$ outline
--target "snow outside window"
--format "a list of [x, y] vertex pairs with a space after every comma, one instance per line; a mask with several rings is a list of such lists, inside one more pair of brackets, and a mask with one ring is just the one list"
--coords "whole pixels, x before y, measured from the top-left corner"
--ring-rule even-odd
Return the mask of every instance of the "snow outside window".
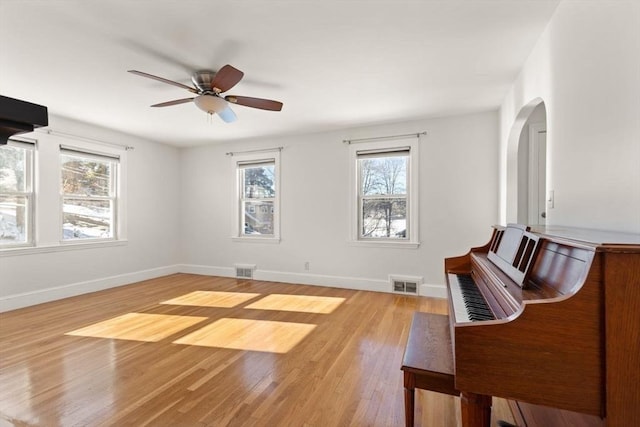
[[351, 214], [349, 241], [355, 245], [396, 247], [401, 248], [415, 248], [419, 247], [418, 183], [418, 145], [419, 139], [415, 136], [395, 139], [389, 138], [382, 141], [349, 143], [350, 156]]
[[23, 246], [32, 246], [34, 242], [33, 220], [34, 216], [34, 161], [35, 143], [25, 142], [10, 139], [8, 144], [0, 146], [0, 249]]
[[117, 181], [119, 157], [105, 154], [84, 151], [79, 149], [61, 146], [60, 156], [61, 170], [62, 228], [62, 241], [116, 239], [117, 222]]
[[358, 202], [359, 216], [359, 239], [397, 239], [406, 240], [408, 235], [408, 191], [409, 149], [403, 149], [398, 151], [364, 152], [358, 152], [359, 198]]

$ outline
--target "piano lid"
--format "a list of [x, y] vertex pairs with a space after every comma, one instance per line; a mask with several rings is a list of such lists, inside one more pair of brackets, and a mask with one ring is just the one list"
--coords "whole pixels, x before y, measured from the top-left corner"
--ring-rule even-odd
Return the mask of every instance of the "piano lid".
[[532, 226], [530, 231], [543, 236], [550, 236], [587, 244], [614, 248], [619, 246], [632, 245], [640, 245], [640, 233], [632, 233], [602, 230], [581, 228], [565, 226]]

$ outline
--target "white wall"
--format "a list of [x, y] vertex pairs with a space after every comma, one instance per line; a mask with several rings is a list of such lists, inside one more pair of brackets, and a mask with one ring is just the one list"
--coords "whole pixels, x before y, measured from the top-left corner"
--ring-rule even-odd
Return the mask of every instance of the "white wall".
[[555, 208], [547, 211], [547, 224], [564, 225], [640, 233], [640, 1], [562, 1], [503, 103], [500, 112], [501, 222], [516, 221], [517, 199], [514, 181], [517, 171], [513, 163], [517, 145], [518, 125], [514, 127], [519, 111], [533, 100], [540, 98], [545, 102], [547, 112], [548, 188], [555, 191]]
[[[126, 190], [127, 216], [126, 242], [122, 245], [85, 249], [77, 246], [71, 250], [59, 250], [68, 248], [54, 248], [49, 252], [25, 254], [0, 254], [0, 311], [6, 310], [159, 276], [177, 271], [176, 265], [180, 260], [179, 204], [180, 182], [178, 149], [107, 130], [51, 116], [49, 129], [102, 141], [134, 146], [135, 150], [126, 152], [127, 186]], [[41, 222], [58, 221], [58, 176], [56, 168], [44, 168], [37, 178], [40, 193], [50, 199], [40, 204], [38, 213]], [[65, 138], [35, 132], [26, 136], [38, 139], [39, 156], [52, 156], [57, 162], [57, 147]], [[47, 163], [44, 157], [40, 157], [41, 164]], [[45, 244], [56, 243], [50, 241], [40, 241]], [[50, 236], [40, 236], [46, 240], [50, 240]]]
[[[463, 254], [471, 247], [486, 243], [490, 239], [491, 227], [498, 220], [498, 116], [496, 111], [472, 115], [367, 127], [336, 132], [239, 142], [186, 149], [181, 152], [182, 188], [182, 239], [184, 270], [208, 274], [233, 275], [234, 263], [257, 264], [256, 278], [261, 279], [388, 291], [388, 274], [423, 276], [425, 285], [423, 292], [444, 296], [443, 258]], [[362, 247], [349, 244], [349, 151], [342, 139], [348, 139], [420, 132], [426, 130], [429, 134], [420, 141], [420, 249], [399, 249]], [[235, 181], [233, 161], [225, 152], [271, 148], [283, 146], [281, 156], [281, 242], [277, 244], [235, 242], [231, 240]], [[310, 262], [309, 272], [304, 270], [304, 262]]]
[[[56, 247], [35, 253], [0, 254], [0, 312], [181, 271], [233, 276], [233, 263], [257, 263], [256, 278], [260, 279], [388, 291], [388, 274], [421, 276], [425, 279], [421, 294], [444, 296], [443, 257], [463, 254], [472, 246], [487, 243], [491, 226], [497, 219], [497, 166], [498, 120], [497, 111], [473, 115], [368, 127], [337, 132], [211, 146], [181, 150], [108, 130], [52, 116], [49, 128], [95, 140], [134, 146], [135, 150], [126, 152], [127, 241], [123, 244], [104, 247]], [[424, 130], [430, 133], [420, 142], [420, 224], [421, 244], [419, 249], [391, 249], [349, 246], [348, 148], [342, 139], [420, 132]], [[231, 159], [225, 152], [283, 146], [281, 175], [282, 241], [278, 244], [232, 242], [234, 172]], [[39, 189], [53, 193], [43, 205], [57, 207], [57, 171], [53, 168], [43, 168], [37, 179]], [[39, 156], [56, 156], [61, 137], [37, 132], [31, 135], [39, 140]], [[40, 220], [57, 221], [59, 213], [39, 210]], [[304, 262], [310, 262], [310, 271], [304, 271]]]
[[[424, 277], [423, 294], [443, 294], [443, 258], [464, 253], [472, 246], [487, 243], [491, 224], [517, 220], [517, 143], [523, 121], [518, 115], [522, 108], [544, 100], [547, 109], [548, 187], [555, 191], [555, 208], [548, 211], [548, 224], [640, 232], [640, 5], [639, 1], [562, 1], [501, 106], [500, 112], [365, 127], [337, 132], [248, 141], [180, 150], [99, 128], [53, 117], [51, 128], [82, 136], [136, 146], [128, 155], [127, 244], [119, 246], [0, 257], [0, 311], [179, 271], [233, 275], [233, 263], [257, 264], [256, 278], [387, 291], [388, 274], [415, 275]], [[365, 248], [349, 245], [348, 149], [341, 141], [345, 139], [425, 131], [429, 133], [420, 144], [420, 249]], [[227, 151], [283, 146], [281, 179], [282, 240], [279, 244], [241, 243], [231, 241], [234, 177]], [[36, 137], [46, 144], [47, 136], [36, 132]], [[310, 271], [303, 270], [308, 260]]]

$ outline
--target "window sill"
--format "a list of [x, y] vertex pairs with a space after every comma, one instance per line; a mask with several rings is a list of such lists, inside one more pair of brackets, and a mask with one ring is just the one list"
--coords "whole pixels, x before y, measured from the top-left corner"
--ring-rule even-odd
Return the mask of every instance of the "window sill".
[[97, 241], [87, 242], [72, 242], [74, 243], [65, 242], [57, 245], [55, 244], [47, 246], [20, 247], [0, 249], [0, 257], [11, 256], [16, 256], [36, 254], [58, 252], [79, 250], [103, 248], [107, 247], [124, 246], [128, 244], [128, 240], [109, 240], [111, 241], [95, 242]]
[[350, 246], [365, 247], [382, 248], [405, 249], [418, 249], [420, 245], [420, 242], [400, 241], [384, 241], [362, 240], [351, 240], [348, 242]]
[[280, 240], [279, 238], [271, 237], [261, 237], [263, 238], [257, 237], [231, 237], [233, 242], [256, 243], [280, 244]]

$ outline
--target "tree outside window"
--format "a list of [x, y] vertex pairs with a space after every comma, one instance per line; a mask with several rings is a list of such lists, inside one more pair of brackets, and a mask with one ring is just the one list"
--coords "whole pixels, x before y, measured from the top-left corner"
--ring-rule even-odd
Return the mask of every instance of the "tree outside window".
[[7, 145], [0, 147], [0, 247], [7, 247], [17, 245], [26, 245], [32, 243], [32, 209], [31, 205], [33, 200], [33, 144], [21, 143], [17, 145], [12, 141]]
[[241, 193], [241, 234], [255, 236], [274, 236], [274, 206], [276, 194], [275, 162], [271, 161], [264, 162], [244, 164], [239, 165], [239, 169], [242, 195]]
[[396, 152], [382, 152], [363, 154], [358, 154], [359, 196], [359, 238], [364, 239], [407, 239], [408, 215], [408, 178], [409, 151], [398, 151]]
[[63, 152], [61, 156], [61, 183], [63, 219], [63, 240], [86, 239], [102, 239], [115, 237], [115, 214], [116, 194], [115, 181], [117, 166], [115, 159], [79, 153]]

